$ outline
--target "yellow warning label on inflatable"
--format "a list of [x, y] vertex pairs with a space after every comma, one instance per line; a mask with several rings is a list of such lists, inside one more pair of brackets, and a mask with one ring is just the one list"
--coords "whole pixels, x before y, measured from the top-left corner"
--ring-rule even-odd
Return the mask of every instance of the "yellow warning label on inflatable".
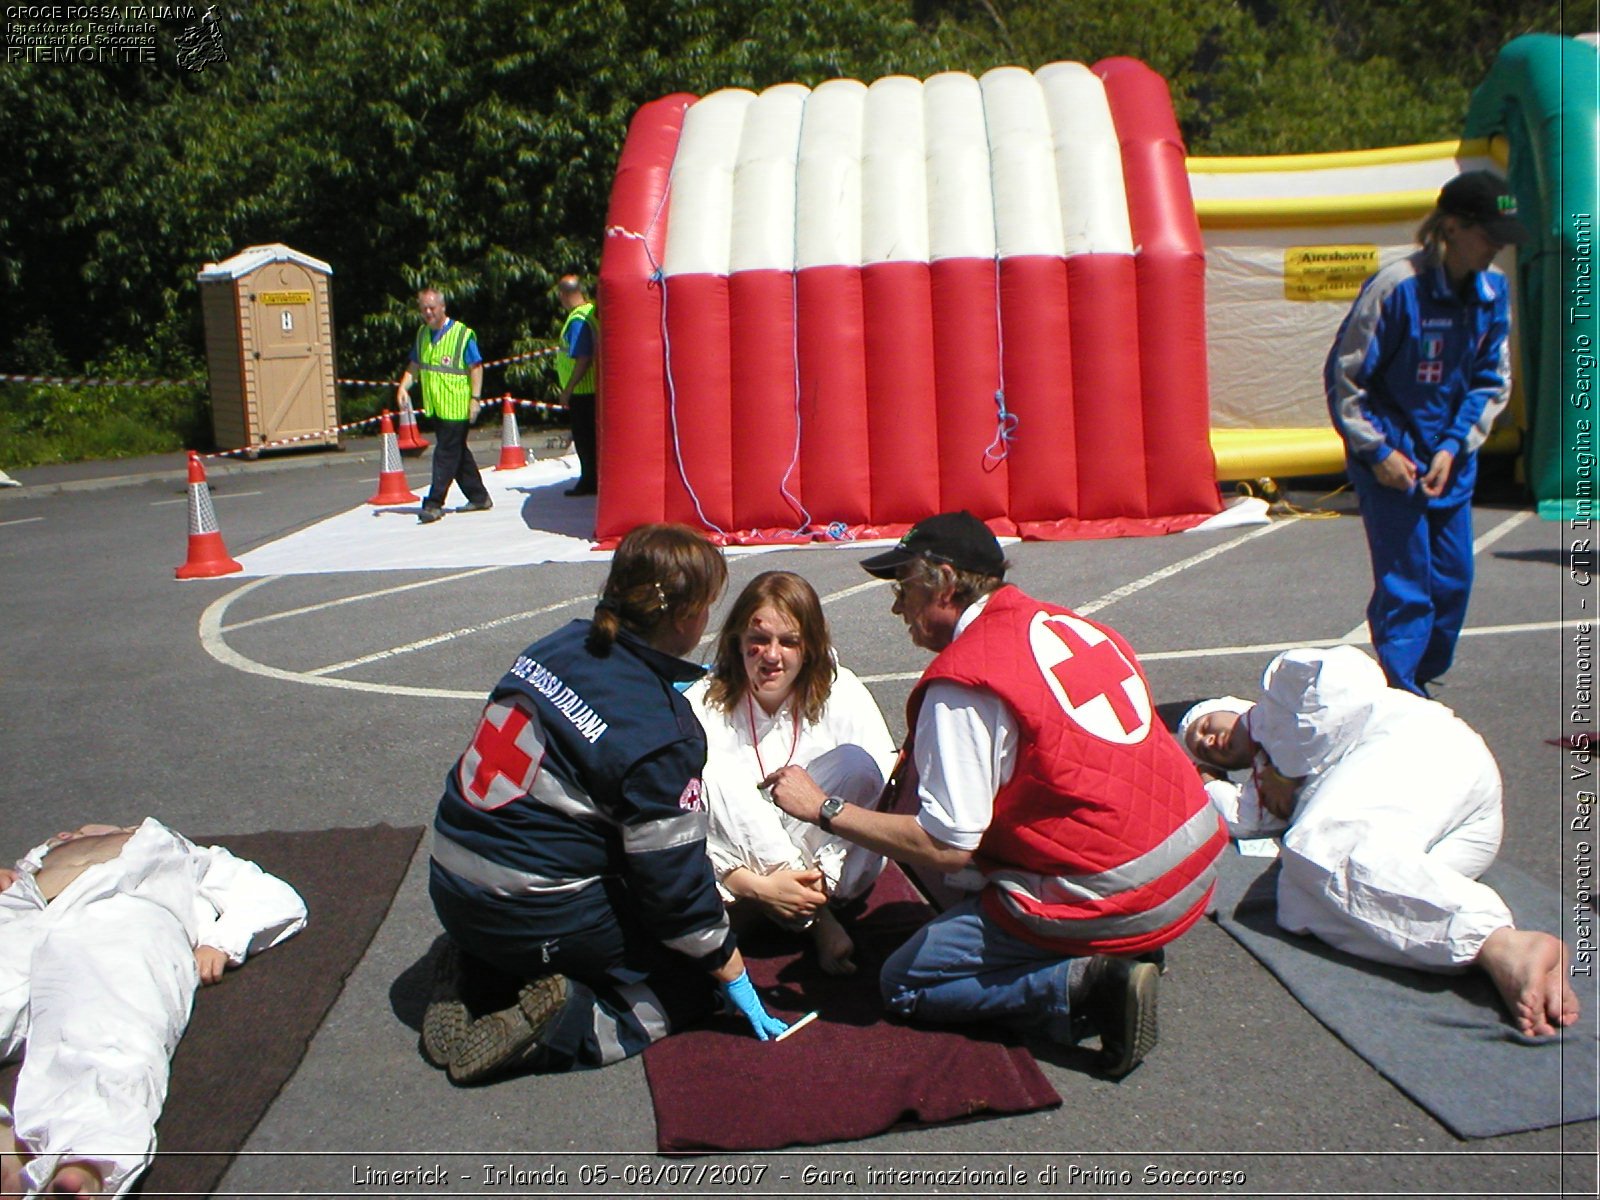
[[307, 291], [282, 291], [261, 293], [260, 302], [267, 305], [294, 305], [309, 304], [311, 300], [311, 292]]
[[1379, 268], [1379, 248], [1375, 245], [1322, 245], [1285, 248], [1283, 269], [1285, 298], [1292, 301], [1352, 300], [1357, 296], [1362, 285]]

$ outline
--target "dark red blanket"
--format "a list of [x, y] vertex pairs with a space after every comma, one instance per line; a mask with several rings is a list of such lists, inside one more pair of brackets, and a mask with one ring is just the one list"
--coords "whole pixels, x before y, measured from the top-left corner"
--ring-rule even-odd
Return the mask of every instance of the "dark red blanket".
[[779, 1044], [756, 1041], [743, 1020], [724, 1019], [718, 1026], [674, 1035], [650, 1047], [643, 1056], [656, 1116], [660, 1152], [765, 1150], [859, 1139], [902, 1125], [929, 1125], [985, 1114], [1020, 1113], [1062, 1103], [1027, 1049], [986, 1027], [938, 1030], [914, 1027], [885, 1016], [876, 981], [882, 961], [933, 913], [897, 868], [890, 864], [874, 891], [865, 916], [855, 927], [857, 974], [843, 978], [828, 977], [817, 967], [807, 939], [784, 935], [768, 926], [740, 937], [749, 972], [769, 1011], [788, 1021], [816, 1009], [820, 1018]]

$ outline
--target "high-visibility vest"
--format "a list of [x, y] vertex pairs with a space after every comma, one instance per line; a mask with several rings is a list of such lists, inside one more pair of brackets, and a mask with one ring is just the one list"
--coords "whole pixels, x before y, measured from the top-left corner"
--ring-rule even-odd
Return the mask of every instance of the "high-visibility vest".
[[592, 357], [588, 372], [572, 389], [572, 395], [593, 395], [597, 391], [598, 367], [598, 321], [594, 314], [595, 306], [593, 302], [586, 302], [571, 310], [566, 317], [560, 331], [556, 356], [556, 369], [560, 386], [565, 389], [574, 372], [575, 361], [567, 351], [567, 338], [569, 327], [576, 321], [588, 321], [595, 341], [596, 352]]
[[465, 350], [474, 335], [472, 330], [459, 321], [451, 320], [436, 342], [432, 337], [432, 332], [425, 324], [418, 332], [415, 357], [419, 364], [424, 413], [428, 416], [443, 420], [464, 421], [470, 418], [471, 392], [470, 368], [464, 361]]

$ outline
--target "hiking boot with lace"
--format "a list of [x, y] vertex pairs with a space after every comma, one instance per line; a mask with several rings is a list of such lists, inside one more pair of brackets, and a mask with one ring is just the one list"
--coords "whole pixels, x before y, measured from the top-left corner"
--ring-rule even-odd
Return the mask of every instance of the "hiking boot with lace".
[[458, 1085], [475, 1084], [526, 1065], [540, 1048], [539, 1038], [549, 1029], [567, 999], [568, 985], [565, 976], [554, 974], [531, 981], [521, 986], [516, 1005], [480, 1017], [467, 1028], [448, 1064], [449, 1078]]
[[1155, 963], [1106, 956], [1095, 963], [1096, 975], [1090, 985], [1082, 1008], [1101, 1038], [1100, 1068], [1108, 1077], [1119, 1078], [1127, 1074], [1153, 1050], [1158, 1038], [1157, 993], [1160, 971]]
[[453, 942], [446, 941], [434, 960], [434, 972], [430, 999], [424, 1014], [421, 1035], [423, 1051], [429, 1062], [440, 1068], [447, 1067], [473, 1020], [462, 996], [459, 952]]

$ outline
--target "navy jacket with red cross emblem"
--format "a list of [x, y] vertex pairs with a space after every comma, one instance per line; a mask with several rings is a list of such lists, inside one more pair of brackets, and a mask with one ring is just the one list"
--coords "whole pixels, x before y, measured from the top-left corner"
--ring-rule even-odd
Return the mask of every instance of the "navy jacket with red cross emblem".
[[1131, 648], [1113, 630], [1007, 586], [995, 592], [978, 618], [929, 665], [908, 701], [908, 725], [913, 731], [926, 688], [938, 679], [992, 692], [1005, 702], [1019, 722], [1016, 768], [995, 797], [993, 815], [973, 858], [987, 881], [982, 900], [986, 915], [1017, 937], [1068, 955], [1143, 953], [1175, 939], [1205, 913], [1226, 834], [1192, 765], [1157, 717], [1146, 681]]
[[700, 784], [707, 749], [704, 732], [676, 685], [697, 679], [703, 669], [655, 650], [624, 630], [610, 649], [597, 653], [589, 645], [590, 621], [575, 621], [527, 648], [495, 688], [467, 750], [448, 774], [435, 819], [434, 862], [462, 883], [498, 898], [575, 895], [609, 877], [623, 880], [636, 902], [636, 915], [664, 944], [712, 970], [730, 958], [735, 945], [704, 847], [707, 817]]

